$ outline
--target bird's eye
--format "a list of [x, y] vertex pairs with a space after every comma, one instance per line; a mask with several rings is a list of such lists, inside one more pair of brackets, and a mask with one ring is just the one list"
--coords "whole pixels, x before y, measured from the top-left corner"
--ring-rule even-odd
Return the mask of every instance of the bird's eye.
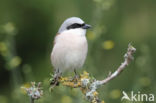
[[80, 25], [82, 26], [81, 27], [85, 26], [85, 23], [84, 23]]
[[80, 28], [85, 25], [85, 23], [81, 24], [75, 23], [67, 27], [68, 31], [69, 29]]

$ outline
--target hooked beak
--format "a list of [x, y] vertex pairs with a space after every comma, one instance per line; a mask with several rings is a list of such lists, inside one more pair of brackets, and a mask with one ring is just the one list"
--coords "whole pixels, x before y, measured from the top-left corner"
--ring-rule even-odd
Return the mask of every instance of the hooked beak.
[[85, 26], [82, 26], [83, 29], [87, 29], [91, 28], [91, 25], [87, 24], [83, 25]]

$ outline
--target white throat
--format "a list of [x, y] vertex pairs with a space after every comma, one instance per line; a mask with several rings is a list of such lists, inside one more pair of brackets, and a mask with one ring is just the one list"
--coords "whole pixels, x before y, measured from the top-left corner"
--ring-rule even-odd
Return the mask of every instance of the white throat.
[[65, 34], [63, 33], [67, 34], [70, 34], [80, 36], [85, 36], [86, 34], [86, 30], [81, 28], [75, 28], [77, 29], [72, 29], [63, 31], [62, 33]]

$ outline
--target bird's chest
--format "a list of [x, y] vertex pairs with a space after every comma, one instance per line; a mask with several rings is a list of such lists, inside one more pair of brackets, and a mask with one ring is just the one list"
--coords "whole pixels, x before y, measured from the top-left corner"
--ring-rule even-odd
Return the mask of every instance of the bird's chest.
[[73, 36], [66, 35], [64, 36], [63, 36], [58, 39], [56, 44], [60, 51], [58, 52], [61, 54], [58, 54], [62, 57], [62, 61], [65, 62], [69, 62], [66, 64], [70, 64], [70, 63], [72, 64], [81, 62], [86, 56], [88, 48], [87, 41], [85, 36], [79, 36], [71, 35]]
[[80, 53], [87, 48], [87, 41], [85, 36], [70, 35], [63, 35], [61, 36], [57, 39], [57, 44], [56, 45], [60, 46], [64, 52], [69, 52], [74, 54], [75, 53], [81, 52]]

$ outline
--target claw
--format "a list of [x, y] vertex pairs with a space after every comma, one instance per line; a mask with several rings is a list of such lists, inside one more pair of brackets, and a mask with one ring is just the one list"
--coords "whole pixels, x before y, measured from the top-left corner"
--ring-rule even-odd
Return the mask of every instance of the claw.
[[77, 73], [75, 69], [74, 68], [74, 72], [75, 74], [72, 80], [72, 81], [77, 82], [78, 82], [78, 81], [80, 77], [79, 73], [78, 75]]
[[52, 87], [52, 88], [56, 86], [59, 86], [59, 79], [61, 76], [61, 71], [60, 73], [58, 68], [56, 71], [55, 69], [55, 72], [53, 76], [53, 78], [50, 83], [50, 84]]

